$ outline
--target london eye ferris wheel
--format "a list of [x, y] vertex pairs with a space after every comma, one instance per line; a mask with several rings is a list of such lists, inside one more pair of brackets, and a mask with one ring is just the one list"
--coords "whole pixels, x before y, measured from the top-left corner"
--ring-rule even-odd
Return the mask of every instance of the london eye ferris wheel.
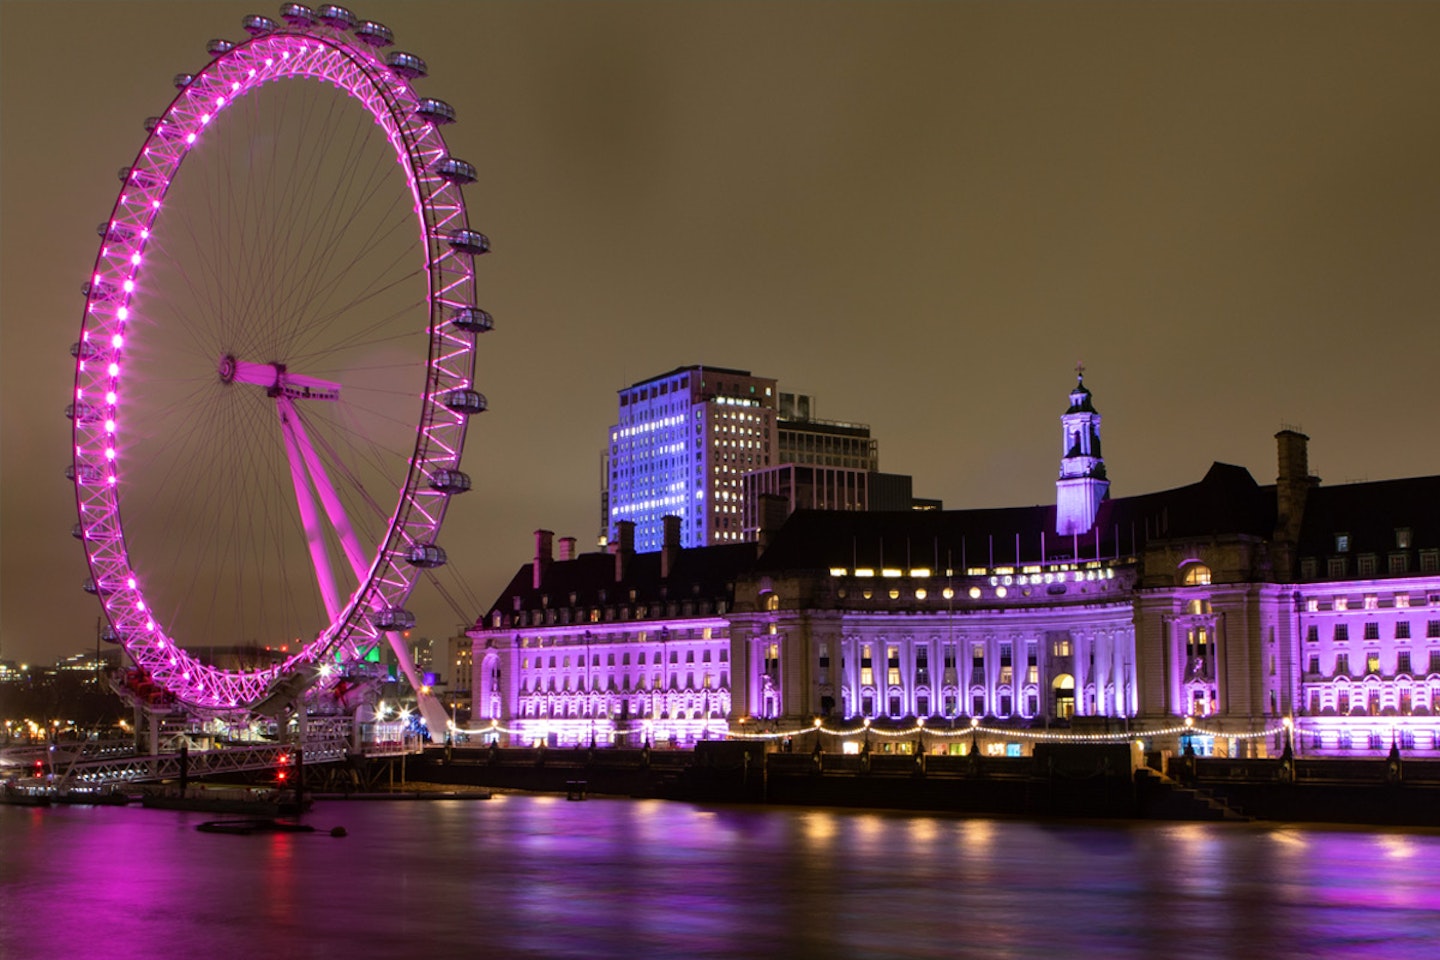
[[[389, 642], [419, 689], [400, 636], [415, 622], [406, 600], [420, 572], [447, 562], [439, 534], [450, 498], [471, 487], [460, 463], [469, 418], [487, 406], [474, 384], [476, 340], [493, 322], [476, 300], [475, 261], [490, 245], [469, 223], [461, 188], [477, 177], [474, 166], [450, 153], [440, 129], [456, 118], [450, 104], [415, 91], [428, 66], [419, 56], [394, 49], [390, 29], [337, 6], [283, 5], [280, 19], [247, 15], [243, 41], [212, 40], [204, 69], [174, 77], [178, 93], [163, 112], [145, 121], [145, 138], [122, 181], [87, 284], [70, 406], [77, 525], [91, 573], [85, 585], [103, 605], [106, 638], [121, 644], [139, 668], [185, 704], [221, 710], [250, 709], [291, 677], [302, 687]], [[221, 669], [195, 653], [202, 648], [267, 648], [281, 654], [240, 669]]]

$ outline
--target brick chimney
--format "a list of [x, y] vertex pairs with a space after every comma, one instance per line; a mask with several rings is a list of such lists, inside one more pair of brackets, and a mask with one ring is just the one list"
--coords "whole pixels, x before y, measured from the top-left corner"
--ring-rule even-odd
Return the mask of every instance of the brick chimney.
[[1277, 519], [1275, 532], [1273, 536], [1276, 572], [1285, 580], [1293, 579], [1297, 547], [1303, 521], [1308, 491], [1319, 483], [1319, 478], [1310, 475], [1308, 467], [1308, 436], [1295, 430], [1283, 429], [1276, 435], [1278, 458], [1278, 474], [1276, 484]]
[[558, 560], [563, 561], [569, 561], [575, 559], [576, 553], [575, 547], [577, 542], [575, 537], [563, 537], [559, 539], [559, 549]]
[[532, 566], [532, 585], [534, 589], [540, 590], [544, 576], [552, 562], [552, 544], [554, 535], [552, 531], [540, 529], [535, 531], [535, 554]]
[[668, 578], [680, 555], [681, 547], [681, 517], [666, 514], [662, 519], [663, 527], [663, 540], [661, 554], [661, 575], [662, 579]]
[[633, 521], [622, 520], [617, 522], [617, 542], [614, 546], [615, 564], [615, 578], [617, 583], [623, 581], [627, 576], [629, 565], [634, 556], [634, 529], [635, 525]]

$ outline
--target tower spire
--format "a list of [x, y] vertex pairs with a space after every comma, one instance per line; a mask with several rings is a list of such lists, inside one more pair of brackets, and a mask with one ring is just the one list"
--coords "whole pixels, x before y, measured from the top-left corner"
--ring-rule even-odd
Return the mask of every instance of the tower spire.
[[1100, 503], [1107, 497], [1109, 485], [1100, 445], [1100, 431], [1101, 417], [1094, 407], [1092, 394], [1084, 384], [1084, 363], [1076, 363], [1077, 382], [1070, 392], [1068, 409], [1062, 416], [1062, 456], [1057, 488], [1056, 533], [1066, 536], [1087, 533], [1093, 527]]

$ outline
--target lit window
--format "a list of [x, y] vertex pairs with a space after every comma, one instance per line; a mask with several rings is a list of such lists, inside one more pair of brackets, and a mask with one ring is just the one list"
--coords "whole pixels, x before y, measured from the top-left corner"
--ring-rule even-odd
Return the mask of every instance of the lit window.
[[1191, 586], [1210, 585], [1212, 581], [1212, 571], [1207, 565], [1196, 563], [1185, 568], [1183, 579], [1184, 585]]

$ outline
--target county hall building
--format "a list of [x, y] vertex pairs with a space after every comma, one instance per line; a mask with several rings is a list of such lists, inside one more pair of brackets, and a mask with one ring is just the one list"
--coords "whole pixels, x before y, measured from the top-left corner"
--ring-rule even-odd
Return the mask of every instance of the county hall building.
[[[1036, 736], [1083, 730], [1173, 730], [1187, 719], [1208, 733], [1196, 746], [1235, 753], [1277, 751], [1281, 722], [1294, 721], [1298, 748], [1308, 753], [1382, 753], [1392, 744], [1427, 752], [1440, 746], [1440, 476], [1325, 487], [1307, 471], [1307, 437], [1289, 429], [1277, 434], [1278, 478], [1263, 486], [1243, 467], [1216, 463], [1192, 485], [1130, 497], [1109, 498], [1098, 411], [1082, 378], [1061, 417], [1061, 459], [1053, 505], [977, 510], [797, 510], [757, 508], [757, 539], [688, 547], [681, 518], [667, 512], [660, 519], [657, 549], [637, 551], [633, 521], [617, 520], [605, 552], [577, 554], [574, 540], [538, 530], [535, 551], [473, 630], [473, 725], [495, 723], [509, 743], [687, 744], [732, 732], [870, 726], [877, 731], [927, 725], [926, 749], [962, 742], [938, 734], [982, 723], [990, 751], [1025, 751]], [[656, 490], [655, 500], [691, 503], [694, 490]], [[761, 443], [772, 428], [764, 416], [758, 425]]]

